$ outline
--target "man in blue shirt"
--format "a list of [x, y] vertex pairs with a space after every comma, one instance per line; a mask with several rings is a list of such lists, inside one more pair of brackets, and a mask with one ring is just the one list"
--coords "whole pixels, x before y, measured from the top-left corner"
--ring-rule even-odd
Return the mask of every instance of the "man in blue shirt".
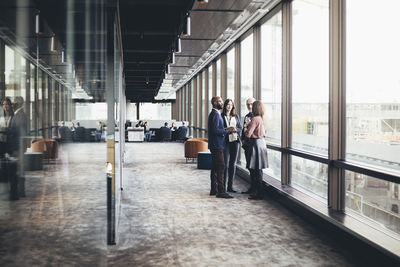
[[211, 177], [211, 188], [210, 195], [215, 195], [219, 198], [233, 198], [225, 191], [224, 178], [224, 171], [225, 167], [224, 158], [224, 136], [231, 130], [225, 130], [223, 125], [223, 121], [219, 110], [221, 110], [223, 106], [223, 102], [220, 96], [216, 96], [211, 99], [211, 103], [213, 107], [209, 115], [208, 120], [208, 148], [210, 149], [212, 156], [212, 165], [210, 179]]

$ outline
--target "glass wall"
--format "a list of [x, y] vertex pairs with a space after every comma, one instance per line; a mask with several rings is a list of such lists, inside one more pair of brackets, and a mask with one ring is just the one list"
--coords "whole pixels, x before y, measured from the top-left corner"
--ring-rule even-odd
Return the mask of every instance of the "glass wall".
[[281, 110], [282, 88], [282, 15], [280, 11], [268, 20], [268, 21], [261, 25], [261, 99], [264, 105], [265, 111], [265, 116], [267, 124], [267, 129], [266, 138], [268, 142], [280, 145], [281, 141]]
[[229, 50], [227, 54], [227, 99], [233, 99], [234, 101], [235, 95], [234, 91], [235, 71], [235, 48], [233, 48]]
[[[241, 123], [247, 111], [245, 100], [254, 95], [253, 82], [259, 75], [261, 84], [260, 97], [264, 104], [267, 127], [267, 141], [269, 149], [269, 168], [264, 170], [265, 175], [279, 180], [283, 184], [302, 192], [336, 210], [358, 215], [395, 234], [399, 234], [400, 185], [394, 181], [400, 177], [400, 154], [397, 149], [400, 142], [400, 88], [398, 70], [400, 39], [395, 33], [400, 22], [396, 12], [400, 7], [400, 2], [393, 0], [385, 0], [378, 4], [371, 0], [358, 0], [346, 1], [346, 10], [340, 6], [332, 5], [332, 13], [344, 13], [346, 30], [337, 34], [346, 41], [346, 46], [342, 48], [336, 40], [330, 40], [330, 27], [334, 30], [341, 25], [334, 20], [330, 20], [329, 0], [295, 0], [283, 2], [281, 6], [291, 5], [291, 13], [284, 13], [279, 5], [253, 26], [260, 27], [260, 36], [246, 33], [235, 41], [240, 41], [240, 73], [235, 73], [235, 49], [220, 52], [227, 53], [227, 98], [234, 98], [235, 75], [240, 75], [239, 96]], [[333, 153], [328, 155], [329, 124], [334, 125], [346, 125], [345, 132], [335, 133], [333, 137], [345, 141], [345, 158], [333, 154], [342, 144], [331, 144]], [[212, 68], [208, 67], [209, 79], [209, 95], [211, 99], [213, 83], [220, 91], [220, 60], [216, 64], [216, 77], [212, 77]], [[340, 106], [342, 100], [346, 101], [346, 111], [340, 118], [334, 117], [329, 122], [329, 108]], [[328, 196], [328, 183], [341, 179], [341, 173], [345, 173], [345, 187], [340, 187]], [[331, 88], [332, 98], [329, 104], [330, 76], [333, 83], [340, 84], [344, 81], [345, 88]], [[260, 58], [260, 74], [253, 71], [253, 58]], [[282, 104], [283, 94], [291, 97], [288, 107]], [[253, 44], [260, 42], [260, 51], [253, 51]], [[283, 34], [284, 26], [290, 26], [290, 34]], [[244, 168], [245, 162], [242, 152], [240, 164]], [[346, 66], [336, 66], [336, 62], [346, 62]], [[289, 164], [281, 164], [282, 159], [288, 160]], [[282, 141], [281, 136], [292, 137]], [[339, 203], [344, 197], [347, 202]], [[284, 119], [281, 114], [289, 114]], [[375, 177], [370, 177], [372, 169]], [[282, 177], [282, 173], [290, 175]], [[330, 188], [336, 188], [334, 183]]]
[[36, 132], [37, 128], [35, 127], [37, 127], [36, 123], [37, 111], [35, 103], [36, 91], [36, 67], [32, 64], [30, 64], [30, 130], [34, 132]]
[[347, 170], [345, 175], [346, 183], [346, 210], [350, 211], [369, 218], [390, 230], [400, 234], [400, 217], [399, 213], [400, 201], [400, 197], [399, 193], [400, 185], [395, 183], [390, 182]]
[[221, 59], [218, 59], [216, 62], [216, 96], [221, 96]]
[[[346, 96], [346, 159], [354, 161], [363, 162], [377, 166], [400, 171], [400, 155], [399, 151], [400, 137], [400, 82], [398, 73], [400, 57], [400, 36], [396, 32], [400, 23], [400, 18], [397, 11], [400, 6], [400, 2], [395, 0], [384, 0], [378, 5], [373, 1], [351, 0], [346, 3]], [[363, 8], [359, 9], [361, 4]]]
[[318, 197], [326, 202], [327, 198], [328, 182], [328, 165], [295, 156], [291, 156], [291, 185], [299, 190], [309, 194], [314, 197]]
[[6, 91], [5, 92], [5, 96], [9, 98], [13, 98], [16, 94], [16, 90], [15, 86], [16, 78], [17, 71], [15, 67], [15, 55], [14, 50], [10, 47], [6, 45], [5, 46], [5, 73], [4, 71], [5, 77], [5, 87]]
[[171, 107], [172, 109], [171, 103], [141, 103], [140, 102], [139, 107], [140, 120], [171, 120]]
[[209, 81], [208, 85], [209, 99], [206, 100], [209, 102], [209, 113], [212, 110], [211, 99], [214, 95], [213, 94], [213, 89], [212, 91], [213, 85], [213, 77], [212, 70], [213, 68], [211, 64], [208, 68], [208, 73]]
[[194, 98], [194, 80], [192, 79], [190, 83], [189, 90], [189, 117], [189, 125], [192, 127], [189, 127], [189, 136], [193, 136], [194, 117]]
[[202, 121], [201, 128], [206, 129], [207, 121], [208, 117], [206, 116], [208, 115], [207, 112], [206, 107], [208, 103], [206, 102], [208, 101], [206, 98], [206, 71], [208, 70], [204, 70], [202, 74], [202, 89], [201, 87], [202, 95], [202, 99], [201, 103], [202, 109], [202, 117], [203, 117]]
[[292, 147], [312, 152], [324, 154], [328, 154], [328, 119], [329, 85], [329, 0], [296, 0], [292, 2]]
[[240, 61], [241, 65], [240, 69], [241, 71], [240, 76], [241, 74], [240, 98], [240, 111], [241, 121], [243, 121], [244, 117], [248, 112], [246, 105], [246, 101], [249, 97], [253, 97], [253, 34], [252, 33], [241, 42], [241, 57]]

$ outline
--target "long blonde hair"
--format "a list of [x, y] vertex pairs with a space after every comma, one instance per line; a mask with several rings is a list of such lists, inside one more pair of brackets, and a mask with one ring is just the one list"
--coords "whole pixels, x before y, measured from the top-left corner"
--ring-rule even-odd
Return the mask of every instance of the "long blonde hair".
[[264, 107], [262, 103], [263, 102], [256, 100], [258, 101], [253, 102], [252, 111], [253, 117], [257, 116], [261, 116], [262, 119], [264, 119]]

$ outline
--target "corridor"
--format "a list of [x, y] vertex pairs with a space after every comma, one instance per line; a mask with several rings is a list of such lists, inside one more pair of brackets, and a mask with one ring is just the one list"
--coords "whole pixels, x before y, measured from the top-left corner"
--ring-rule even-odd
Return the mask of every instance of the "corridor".
[[[13, 202], [1, 199], [0, 230], [1, 241], [0, 252], [0, 266], [9, 266], [159, 266], [353, 266], [358, 264], [349, 252], [343, 251], [339, 245], [273, 200], [249, 201], [246, 195], [234, 194], [235, 199], [219, 199], [209, 196], [209, 171], [197, 169], [195, 164], [186, 164], [183, 155], [183, 143], [127, 143], [127, 149], [121, 202], [117, 204], [117, 246], [106, 246], [106, 199], [104, 169], [105, 143], [62, 144], [59, 160], [46, 164], [45, 170], [28, 173], [25, 198]], [[246, 186], [237, 180], [234, 187], [240, 191], [246, 190]]]
[[[326, 235], [316, 230], [272, 199], [261, 201], [252, 201], [247, 199], [248, 195], [234, 194], [235, 199], [219, 199], [209, 195], [209, 171], [196, 169], [196, 164], [185, 164], [183, 143], [129, 143], [127, 147], [125, 177], [119, 223], [117, 246], [113, 250], [113, 263], [130, 263], [134, 266], [334, 266], [346, 266], [357, 265], [349, 254], [344, 251]], [[233, 186], [240, 191], [245, 191], [246, 187], [238, 178]]]

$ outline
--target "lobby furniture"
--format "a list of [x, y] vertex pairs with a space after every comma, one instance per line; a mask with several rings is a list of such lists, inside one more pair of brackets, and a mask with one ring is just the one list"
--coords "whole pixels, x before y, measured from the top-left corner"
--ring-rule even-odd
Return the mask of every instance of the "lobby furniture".
[[208, 152], [198, 152], [197, 161], [197, 168], [199, 169], [203, 169], [210, 170], [212, 166], [212, 161], [211, 152], [207, 151]]
[[184, 149], [186, 161], [187, 163], [189, 159], [194, 161], [196, 158], [197, 160], [198, 152], [207, 152], [208, 150], [208, 139], [202, 138], [193, 138], [186, 140], [186, 141], [184, 145]]
[[31, 152], [42, 152], [43, 154], [43, 158], [46, 159], [56, 159], [58, 156], [58, 145], [57, 141], [53, 139], [44, 138], [42, 139], [37, 139], [32, 141], [31, 148]]
[[128, 142], [143, 142], [144, 140], [144, 128], [142, 127], [128, 127], [127, 132], [128, 130]]
[[24, 155], [24, 170], [27, 171], [31, 171], [42, 170], [43, 168], [43, 153], [41, 152], [25, 152]]

